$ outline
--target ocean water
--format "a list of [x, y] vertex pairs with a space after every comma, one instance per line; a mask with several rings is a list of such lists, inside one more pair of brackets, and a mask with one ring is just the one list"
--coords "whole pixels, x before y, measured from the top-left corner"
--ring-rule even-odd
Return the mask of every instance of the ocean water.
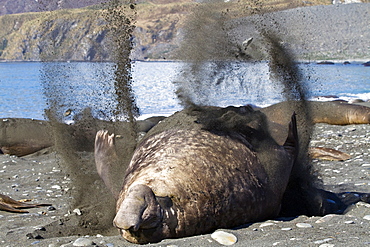
[[[62, 119], [68, 122], [81, 113], [83, 109], [90, 108], [94, 116], [103, 119], [113, 119], [116, 105], [114, 83], [114, 65], [110, 63], [83, 63], [73, 62], [67, 63], [5, 62], [0, 64], [0, 118], [18, 117], [23, 118], [45, 119], [44, 110], [54, 105], [61, 111], [60, 115], [70, 110], [72, 114]], [[191, 89], [193, 100], [198, 103], [203, 103], [220, 106], [253, 104], [259, 106], [267, 106], [284, 100], [281, 85], [272, 79], [267, 62], [239, 64], [235, 67], [231, 66], [226, 75], [210, 78], [209, 82], [199, 91]], [[184, 64], [179, 62], [134, 62], [132, 71], [133, 87], [137, 104], [140, 110], [141, 118], [157, 115], [169, 115], [183, 108], [174, 92], [178, 89], [173, 82], [186, 80], [188, 78], [180, 77]], [[356, 63], [345, 65], [341, 64], [329, 65], [305, 64], [301, 63], [299, 67], [308, 88], [310, 100], [330, 100], [338, 98], [348, 100], [355, 99], [370, 100], [370, 68]], [[321, 96], [336, 96], [330, 98]]]

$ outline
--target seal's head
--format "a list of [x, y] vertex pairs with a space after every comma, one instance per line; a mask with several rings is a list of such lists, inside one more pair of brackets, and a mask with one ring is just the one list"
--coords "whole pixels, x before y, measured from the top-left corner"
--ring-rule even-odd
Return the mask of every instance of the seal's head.
[[169, 198], [164, 198], [156, 197], [151, 188], [142, 184], [137, 184], [132, 186], [131, 186], [125, 196], [121, 194], [117, 202], [117, 213], [113, 222], [114, 226], [118, 228], [122, 236], [130, 242], [141, 244], [151, 242], [157, 242], [165, 238], [170, 236], [168, 213], [168, 209], [173, 203], [168, 204]]
[[139, 228], [144, 229], [149, 229], [157, 227], [161, 222], [163, 217], [163, 213], [161, 208], [152, 190], [148, 186], [139, 184], [138, 185], [132, 186], [129, 190], [126, 197], [119, 206], [118, 211], [113, 223], [115, 227], [122, 229], [127, 230], [137, 231]]

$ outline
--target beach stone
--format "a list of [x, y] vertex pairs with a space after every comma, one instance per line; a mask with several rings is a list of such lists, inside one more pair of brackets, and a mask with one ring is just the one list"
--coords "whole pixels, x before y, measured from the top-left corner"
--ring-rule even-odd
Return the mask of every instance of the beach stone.
[[318, 244], [323, 244], [332, 240], [334, 239], [330, 238], [326, 238], [326, 239], [314, 241], [316, 242], [313, 243]]
[[211, 234], [211, 238], [218, 242], [219, 243], [223, 245], [232, 245], [236, 243], [237, 241], [237, 240], [236, 236], [230, 233], [222, 231], [217, 231]]
[[366, 215], [362, 218], [368, 220], [370, 221], [370, 215]]
[[293, 229], [289, 227], [285, 228], [281, 228], [281, 230], [285, 231], [289, 231]]
[[326, 215], [315, 221], [315, 223], [322, 223], [330, 221], [334, 216], [335, 215], [330, 214], [328, 215]]
[[299, 228], [312, 228], [313, 226], [311, 224], [305, 223], [298, 223], [295, 225]]
[[275, 224], [270, 222], [267, 222], [263, 223], [258, 227], [262, 228], [263, 227], [275, 225]]
[[73, 210], [73, 214], [74, 213], [77, 215], [82, 215], [82, 213], [80, 209], [77, 208]]
[[52, 186], [51, 187], [51, 188], [59, 190], [61, 190], [61, 186], [59, 185], [54, 185]]
[[343, 223], [348, 224], [354, 224], [355, 222], [351, 220], [347, 220], [349, 221], [346, 221]]
[[77, 239], [73, 242], [73, 246], [87, 246], [94, 245], [93, 241], [86, 238], [79, 238]]

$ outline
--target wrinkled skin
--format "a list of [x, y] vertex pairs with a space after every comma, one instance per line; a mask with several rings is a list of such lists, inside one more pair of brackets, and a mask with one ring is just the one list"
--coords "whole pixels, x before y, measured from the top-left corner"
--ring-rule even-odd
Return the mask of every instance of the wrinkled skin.
[[[136, 149], [126, 173], [122, 189], [118, 194], [112, 189], [112, 193], [118, 198], [114, 223], [126, 240], [135, 243], [157, 242], [167, 238], [175, 238], [207, 233], [219, 228], [231, 228], [247, 223], [276, 217], [279, 213], [283, 197], [298, 150], [296, 124], [294, 114], [290, 124], [289, 133], [283, 146], [277, 144], [267, 131], [267, 120], [263, 114], [248, 107], [239, 107], [220, 108], [212, 107], [180, 112], [163, 121], [153, 128], [141, 142]], [[109, 169], [117, 163], [114, 142], [114, 135], [109, 135], [107, 131], [99, 131], [96, 136], [95, 145], [95, 159], [98, 172], [107, 186], [111, 188]]]

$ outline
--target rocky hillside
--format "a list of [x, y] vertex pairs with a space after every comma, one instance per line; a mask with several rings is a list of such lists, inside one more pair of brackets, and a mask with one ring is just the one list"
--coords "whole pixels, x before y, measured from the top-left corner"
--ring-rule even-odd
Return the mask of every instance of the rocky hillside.
[[73, 0], [36, 0], [0, 0], [0, 15], [12, 14], [30, 12], [35, 12], [50, 11], [60, 9], [80, 8], [93, 5], [102, 3], [105, 0], [77, 0], [79, 1]]
[[[0, 16], [0, 60], [11, 60], [32, 61], [48, 60], [105, 61], [111, 61], [109, 31], [103, 13], [102, 5], [89, 6], [91, 7], [72, 9], [68, 8], [56, 11], [24, 13]], [[306, 31], [304, 25], [299, 26], [296, 22], [305, 23], [305, 10], [309, 11], [309, 17], [323, 21], [327, 18], [328, 22], [322, 32], [320, 28], [322, 23], [316, 23], [310, 27], [309, 33], [315, 35], [312, 48], [309, 42], [305, 44], [305, 50], [299, 50], [300, 43], [290, 36], [286, 42], [293, 42], [292, 46], [301, 52], [303, 58], [308, 56], [313, 59], [330, 41], [330, 50], [340, 49], [329, 36], [333, 36], [326, 27], [334, 26], [343, 22], [349, 25], [344, 34], [340, 36], [342, 47], [347, 44], [357, 53], [351, 52], [345, 55], [352, 56], [369, 56], [369, 51], [362, 48], [364, 42], [358, 42], [352, 47], [353, 41], [369, 40], [369, 32], [365, 32], [369, 21], [368, 17], [369, 4], [352, 4], [337, 6], [332, 6], [330, 0], [295, 1], [275, 0], [263, 0], [259, 1], [252, 1], [260, 4], [248, 5], [244, 4], [242, 9], [238, 0], [220, 4], [220, 13], [229, 15], [234, 21], [245, 16], [296, 8], [299, 12], [289, 12], [282, 17], [272, 17], [277, 22], [281, 22], [293, 26], [296, 34], [302, 35]], [[138, 2], [135, 6], [136, 18], [136, 28], [133, 34], [133, 42], [135, 46], [133, 53], [133, 59], [172, 59], [185, 35], [184, 22], [194, 8], [198, 8], [201, 1], [184, 0], [180, 1], [160, 0]], [[304, 6], [319, 5], [329, 5], [325, 11], [320, 11], [321, 7], [295, 8]], [[79, 1], [80, 6], [89, 5], [98, 2], [93, 0]], [[242, 40], [246, 34], [241, 35], [233, 30], [234, 40]], [[72, 3], [72, 0], [58, 1], [61, 4]], [[330, 53], [325, 53], [328, 59], [336, 54]], [[17, 0], [7, 1], [1, 0], [9, 4]], [[199, 20], [197, 24], [202, 24], [203, 20]], [[21, 1], [27, 6], [27, 1]], [[278, 14], [264, 14], [268, 15], [280, 15]], [[363, 20], [358, 20], [360, 15]], [[206, 30], [203, 34], [208, 35]], [[237, 27], [242, 30], [242, 26]], [[285, 26], [285, 30], [290, 28]], [[26, 10], [25, 6], [22, 11]]]
[[[34, 12], [0, 16], [0, 60], [24, 60], [28, 61], [53, 60], [102, 61], [111, 60], [108, 35], [110, 28], [107, 27], [102, 5], [76, 9], [66, 9], [49, 12]], [[174, 3], [168, 3], [157, 0], [162, 3], [148, 2], [137, 4], [137, 16], [136, 29], [134, 35], [134, 41], [136, 45], [135, 58], [140, 59], [147, 57], [159, 57], [158, 53], [165, 54], [176, 46], [175, 36], [185, 15], [190, 9], [194, 2], [185, 0]], [[158, 50], [155, 55], [152, 55], [153, 50]]]
[[0, 18], [0, 24], [3, 28], [0, 31], [0, 58], [6, 60], [24, 60], [28, 61], [53, 60], [78, 60], [87, 61], [104, 59], [108, 59], [105, 36], [107, 32], [104, 28], [104, 20], [94, 15], [91, 19], [92, 10], [79, 9], [77, 10], [65, 10], [54, 13], [31, 13], [11, 15], [4, 16]]

